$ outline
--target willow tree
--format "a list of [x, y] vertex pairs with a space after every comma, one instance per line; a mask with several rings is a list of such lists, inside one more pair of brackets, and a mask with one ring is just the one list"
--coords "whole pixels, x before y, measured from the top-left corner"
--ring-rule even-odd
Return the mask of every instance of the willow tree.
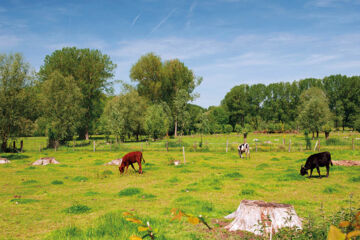
[[30, 73], [30, 69], [29, 64], [25, 62], [21, 54], [18, 53], [14, 54], [0, 54], [0, 127], [1, 151], [8, 151], [7, 141], [11, 138], [29, 134], [33, 126], [33, 122], [35, 119], [37, 110], [35, 104], [35, 96], [32, 91], [33, 76]]
[[102, 113], [102, 98], [104, 98], [104, 92], [111, 91], [111, 82], [109, 81], [114, 75], [113, 71], [116, 66], [111, 60], [109, 56], [100, 52], [99, 50], [83, 49], [78, 49], [75, 47], [66, 47], [62, 49], [54, 51], [51, 55], [47, 55], [44, 61], [44, 65], [40, 67], [39, 75], [42, 81], [47, 81], [55, 70], [65, 77], [72, 77], [80, 89], [83, 96], [81, 103], [81, 107], [85, 110], [80, 124], [77, 131], [81, 138], [89, 139], [89, 131], [93, 129], [97, 120], [98, 120]]
[[332, 115], [329, 108], [328, 100], [324, 92], [318, 88], [314, 87], [309, 89], [302, 93], [300, 97], [300, 101], [298, 121], [299, 126], [312, 132], [314, 137], [314, 133], [316, 132], [318, 138], [318, 134], [321, 129], [332, 120]]

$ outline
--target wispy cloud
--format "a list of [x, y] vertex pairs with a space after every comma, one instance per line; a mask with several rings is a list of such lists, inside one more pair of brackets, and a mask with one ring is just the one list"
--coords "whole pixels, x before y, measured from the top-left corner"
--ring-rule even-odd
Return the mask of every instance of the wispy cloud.
[[192, 3], [188, 11], [186, 24], [186, 28], [189, 28], [191, 24], [191, 19], [193, 15], [193, 13], [197, 5], [197, 1], [196, 1], [192, 2]]
[[17, 46], [22, 40], [22, 39], [14, 35], [2, 34], [0, 32], [0, 48], [4, 48], [3, 49], [7, 48], [11, 48]]
[[5, 8], [0, 6], [0, 13], [6, 12], [8, 10]]
[[176, 10], [176, 8], [172, 9], [168, 15], [159, 22], [159, 24], [158, 24], [152, 29], [151, 33], [155, 32], [156, 30], [160, 28], [160, 26], [164, 24], [172, 15]]
[[140, 18], [141, 14], [137, 15], [133, 20], [131, 26], [132, 27], [135, 25], [139, 18]]

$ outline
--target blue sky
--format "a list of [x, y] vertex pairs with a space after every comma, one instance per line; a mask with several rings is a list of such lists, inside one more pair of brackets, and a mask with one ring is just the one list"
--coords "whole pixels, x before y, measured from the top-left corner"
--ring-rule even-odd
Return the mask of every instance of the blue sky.
[[[45, 56], [65, 46], [75, 46], [79, 48], [100, 49], [103, 53], [108, 54], [117, 65], [116, 78], [129, 82], [129, 70], [139, 57], [149, 52], [154, 52], [164, 60], [178, 58], [198, 75], [203, 77], [203, 83], [196, 90], [201, 96], [193, 103], [206, 107], [219, 104], [229, 90], [236, 85], [244, 83], [251, 84], [298, 80], [309, 77], [321, 78], [333, 74], [359, 75], [360, 67], [360, 0], [286, 0], [282, 1], [270, 0], [195, 0], [191, 1], [155, 0], [110, 1], [72, 0], [52, 1], [22, 0], [1, 0], [0, 5], [0, 53], [21, 52], [34, 69], [38, 70], [42, 64]], [[118, 93], [120, 86], [115, 86]]]

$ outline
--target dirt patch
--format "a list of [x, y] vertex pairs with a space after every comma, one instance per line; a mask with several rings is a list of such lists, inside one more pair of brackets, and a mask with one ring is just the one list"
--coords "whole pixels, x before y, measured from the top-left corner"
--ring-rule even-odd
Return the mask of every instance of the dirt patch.
[[360, 161], [344, 160], [340, 160], [338, 161], [332, 161], [333, 164], [337, 166], [360, 166]]

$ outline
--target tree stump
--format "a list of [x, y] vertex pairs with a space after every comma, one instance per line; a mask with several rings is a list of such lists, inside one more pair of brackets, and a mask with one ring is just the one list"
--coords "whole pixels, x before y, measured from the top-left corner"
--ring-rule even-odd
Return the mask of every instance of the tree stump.
[[45, 158], [40, 158], [40, 159], [32, 163], [32, 165], [41, 165], [56, 164], [61, 164], [57, 161], [56, 161], [54, 157], [43, 157]]
[[231, 219], [236, 218], [228, 225], [224, 227], [230, 231], [234, 231], [238, 230], [251, 232], [257, 235], [269, 234], [271, 235], [277, 232], [280, 228], [285, 227], [295, 227], [302, 228], [302, 224], [300, 219], [297, 215], [292, 205], [267, 202], [255, 200], [242, 200], [237, 210], [224, 218]]

